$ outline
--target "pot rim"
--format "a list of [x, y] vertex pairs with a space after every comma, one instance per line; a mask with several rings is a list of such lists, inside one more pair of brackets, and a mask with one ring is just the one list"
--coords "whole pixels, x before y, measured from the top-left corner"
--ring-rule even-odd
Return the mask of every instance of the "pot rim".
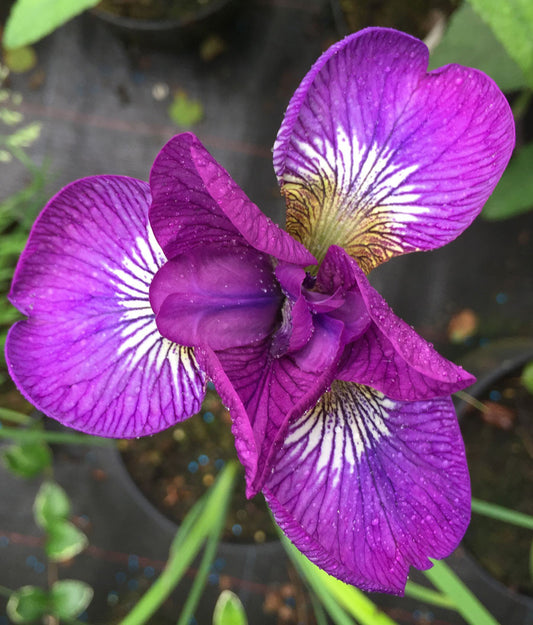
[[[461, 365], [476, 375], [479, 379], [466, 391], [476, 398], [485, 392], [499, 379], [522, 367], [529, 361], [533, 360], [533, 339], [526, 337], [520, 338], [511, 338], [494, 340], [472, 351], [461, 361]], [[458, 572], [466, 565], [487, 588], [487, 593], [497, 593], [493, 598], [496, 606], [503, 595], [524, 608], [528, 614], [533, 615], [533, 597], [516, 592], [494, 577], [485, 569], [462, 542], [454, 555], [458, 560]], [[470, 405], [462, 399], [455, 403], [459, 421], [463, 418]]]
[[181, 18], [163, 19], [150, 19], [136, 18], [118, 15], [111, 12], [98, 6], [94, 7], [90, 12], [108, 23], [114, 26], [134, 31], [142, 31], [148, 33], [176, 30], [202, 21], [217, 12], [223, 9], [235, 0], [211, 0], [208, 5], [202, 6]]

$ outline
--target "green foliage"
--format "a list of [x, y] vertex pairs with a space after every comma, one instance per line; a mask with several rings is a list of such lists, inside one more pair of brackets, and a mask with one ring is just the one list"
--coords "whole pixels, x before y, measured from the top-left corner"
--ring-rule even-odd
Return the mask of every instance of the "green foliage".
[[48, 597], [47, 593], [38, 587], [30, 586], [25, 586], [11, 594], [6, 607], [7, 614], [13, 623], [31, 623], [41, 618], [47, 613], [48, 605]]
[[469, 625], [499, 625], [497, 621], [493, 617], [472, 593], [469, 589], [443, 561], [433, 561], [434, 566], [424, 572], [426, 576], [433, 585], [444, 594], [453, 600], [457, 610]]
[[464, 3], [451, 17], [443, 39], [431, 55], [429, 68], [433, 69], [451, 63], [456, 63], [476, 68], [488, 74], [499, 86], [504, 91], [512, 91], [520, 89], [526, 86], [526, 80], [523, 72], [518, 65], [509, 55], [492, 30], [473, 9], [469, 4]]
[[50, 593], [34, 586], [25, 586], [12, 593], [7, 604], [7, 613], [12, 622], [18, 624], [31, 623], [41, 619], [46, 615], [52, 615], [59, 619], [72, 620], [85, 610], [91, 601], [93, 594], [92, 588], [83, 582], [74, 580], [59, 580], [52, 585]]
[[66, 22], [87, 9], [95, 6], [101, 0], [16, 0], [12, 8], [5, 27], [3, 42], [4, 47], [9, 50], [21, 47], [35, 42], [47, 35]]
[[56, 482], [47, 481], [42, 484], [34, 503], [34, 515], [36, 523], [46, 531], [47, 535], [45, 546], [45, 550], [49, 559], [56, 562], [63, 561], [70, 559], [85, 549], [89, 543], [84, 533], [66, 519], [70, 513], [70, 503], [64, 490]]
[[530, 361], [524, 368], [522, 372], [521, 379], [522, 384], [529, 392], [533, 394], [533, 361]]
[[476, 513], [487, 517], [531, 530], [533, 530], [533, 516], [488, 502], [472, 498], [472, 511]]
[[3, 460], [6, 468], [19, 477], [28, 478], [35, 477], [51, 466], [52, 457], [49, 447], [41, 441], [33, 441], [25, 443], [13, 445], [3, 452]]
[[533, 177], [531, 173], [533, 169], [533, 143], [522, 147], [515, 153], [496, 188], [484, 207], [481, 215], [486, 219], [491, 220], [503, 219], [529, 211], [533, 206]]
[[45, 550], [49, 559], [54, 562], [62, 562], [70, 559], [82, 552], [88, 545], [88, 540], [84, 533], [68, 521], [59, 521], [47, 528], [48, 535], [45, 544]]
[[58, 581], [54, 583], [49, 594], [49, 607], [50, 613], [60, 619], [72, 620], [84, 611], [91, 602], [93, 595], [93, 590], [89, 585], [81, 581], [68, 579]]
[[66, 520], [70, 513], [70, 503], [67, 494], [57, 483], [50, 481], [45, 481], [41, 486], [36, 496], [33, 508], [35, 521], [41, 527], [46, 530], [59, 521]]
[[173, 122], [179, 126], [185, 128], [189, 128], [200, 122], [203, 117], [203, 107], [200, 101], [192, 99], [184, 91], [180, 91], [175, 94], [172, 102], [168, 110], [169, 115]]
[[[159, 577], [127, 616], [121, 621], [120, 625], [142, 625], [148, 621], [184, 576], [188, 568], [196, 557], [205, 543], [207, 544], [202, 561], [192, 588], [189, 594], [194, 600], [187, 600], [179, 622], [189, 622], [190, 616], [198, 601], [209, 571], [210, 564], [214, 558], [230, 500], [237, 471], [237, 463], [232, 461], [223, 468], [212, 487], [193, 507], [187, 515], [172, 542], [166, 567]], [[183, 620], [187, 614], [187, 621]]]
[[279, 529], [280, 538], [285, 549], [301, 575], [319, 599], [335, 625], [352, 625], [356, 623], [360, 625], [396, 625], [398, 624], [378, 608], [363, 592], [332, 577], [312, 563], [287, 539]]
[[22, 47], [5, 51], [4, 56], [4, 62], [11, 71], [15, 73], [23, 73], [29, 71], [35, 67], [37, 63], [37, 56], [34, 50], [31, 46], [24, 46]]
[[533, 3], [529, 0], [480, 0], [468, 0], [475, 10], [492, 29], [497, 39], [502, 43], [510, 57], [516, 62], [523, 72], [529, 87], [533, 87]]
[[216, 603], [213, 616], [213, 625], [247, 625], [248, 622], [244, 608], [238, 596], [229, 590], [223, 590]]

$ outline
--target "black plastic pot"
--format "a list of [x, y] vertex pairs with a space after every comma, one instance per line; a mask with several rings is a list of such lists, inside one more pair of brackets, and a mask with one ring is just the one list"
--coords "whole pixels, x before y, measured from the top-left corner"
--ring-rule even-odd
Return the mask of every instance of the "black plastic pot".
[[198, 8], [179, 18], [159, 19], [139, 19], [119, 15], [98, 6], [90, 11], [93, 16], [103, 21], [122, 39], [129, 43], [145, 47], [173, 49], [178, 49], [193, 45], [212, 32], [216, 32], [225, 29], [231, 22], [239, 6], [240, 0], [214, 0], [203, 6], [199, 4]]
[[[152, 570], [155, 577], [162, 569], [168, 555], [168, 548], [179, 527], [155, 508], [140, 491], [125, 467], [118, 449], [94, 448], [89, 452], [73, 446], [67, 463], [65, 453], [57, 459], [57, 479], [77, 501], [73, 508], [88, 518], [90, 525], [89, 538], [91, 545], [87, 553], [76, 558], [69, 575], [75, 578], [78, 567], [81, 579], [85, 579], [95, 588], [95, 598], [89, 612], [89, 622], [110, 624], [131, 608], [152, 581], [146, 578], [146, 570]], [[267, 597], [289, 582], [288, 560], [279, 540], [260, 544], [220, 543], [214, 567], [195, 615], [198, 624], [211, 623], [214, 605], [222, 588], [228, 587], [238, 594], [245, 606], [250, 623], [261, 625], [273, 625], [278, 622], [275, 614], [267, 614], [264, 608]], [[161, 620], [153, 620], [154, 624], [175, 623], [188, 595], [198, 563], [194, 563], [188, 573], [158, 614]]]
[[[450, 562], [460, 576], [488, 610], [493, 614], [502, 625], [531, 625], [533, 621], [533, 598], [515, 592], [490, 575], [469, 551], [464, 543], [451, 558]], [[525, 364], [533, 359], [533, 339], [510, 339], [493, 342], [475, 351], [462, 362], [463, 366], [478, 378], [477, 383], [467, 391], [474, 397], [482, 397], [500, 380], [521, 369]], [[462, 401], [457, 406], [459, 419], [464, 419], [470, 405]]]

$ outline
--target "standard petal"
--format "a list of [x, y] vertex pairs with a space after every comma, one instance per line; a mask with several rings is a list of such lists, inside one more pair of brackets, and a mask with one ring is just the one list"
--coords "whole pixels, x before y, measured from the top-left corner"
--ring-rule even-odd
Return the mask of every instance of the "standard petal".
[[150, 211], [150, 221], [156, 237], [167, 257], [171, 258], [204, 245], [229, 246], [246, 242], [257, 250], [283, 260], [304, 266], [315, 262], [314, 257], [299, 243], [264, 215], [256, 205], [252, 203], [223, 167], [218, 164], [194, 135], [189, 132], [173, 137], [161, 150], [154, 163], [150, 177], [152, 204]]
[[420, 402], [395, 402], [368, 388], [336, 381], [315, 407], [289, 425], [283, 446], [273, 460], [273, 469], [263, 491], [278, 524], [300, 550], [325, 571], [342, 580], [366, 590], [403, 594], [410, 565], [425, 570], [431, 566], [429, 558], [441, 558], [450, 554], [462, 538], [470, 518], [470, 486], [463, 444], [452, 403], [449, 398]]
[[197, 412], [203, 399], [205, 376], [198, 367], [192, 350], [172, 343], [158, 333], [148, 297], [149, 284], [165, 258], [148, 224], [149, 189], [147, 183], [123, 177], [101, 176], [77, 181], [62, 190], [47, 205], [33, 228], [28, 244], [18, 265], [10, 296], [12, 303], [29, 318], [14, 325], [7, 339], [6, 352], [10, 372], [21, 391], [37, 408], [66, 425], [93, 434], [116, 437], [134, 437], [159, 431]]
[[261, 343], [217, 352], [202, 348], [197, 350], [199, 362], [212, 380], [223, 402], [229, 408], [232, 418], [232, 429], [239, 458], [246, 471], [247, 494], [250, 498], [260, 490], [270, 471], [270, 462], [276, 445], [283, 436], [286, 425], [290, 419], [296, 418], [316, 403], [321, 395], [332, 382], [335, 371], [333, 365], [339, 354], [328, 352], [329, 360], [324, 356], [320, 364], [324, 368], [319, 371], [303, 371], [290, 356], [274, 357], [271, 352], [271, 341], [267, 339]]
[[343, 247], [367, 271], [396, 255], [439, 247], [454, 239], [472, 222], [495, 187], [510, 157], [514, 143], [514, 122], [508, 103], [493, 81], [481, 72], [452, 64], [426, 74], [428, 51], [422, 42], [406, 34], [383, 28], [369, 28], [348, 37], [325, 52], [310, 70], [291, 100], [274, 146], [274, 167], [288, 204], [287, 230], [321, 260], [332, 243]]
[[364, 273], [353, 259], [341, 248], [332, 246], [329, 250], [319, 272], [317, 283], [326, 284], [329, 288], [356, 289], [364, 302], [366, 309], [363, 320], [368, 316], [370, 323], [363, 334], [347, 347], [336, 377], [341, 380], [367, 385], [380, 391], [392, 399], [413, 401], [448, 395], [473, 384], [476, 379], [460, 367], [444, 358], [410, 326], [395, 315], [383, 298], [373, 289]]

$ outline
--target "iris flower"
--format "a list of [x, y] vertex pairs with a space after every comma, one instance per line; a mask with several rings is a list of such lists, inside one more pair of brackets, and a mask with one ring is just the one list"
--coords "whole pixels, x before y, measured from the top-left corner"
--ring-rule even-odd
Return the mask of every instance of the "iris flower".
[[481, 72], [452, 64], [427, 74], [428, 51], [421, 41], [390, 29], [370, 28], [343, 39], [320, 56], [291, 99], [274, 147], [274, 167], [287, 207], [286, 232], [264, 216], [193, 134], [176, 135], [163, 147], [152, 167], [149, 183], [121, 176], [95, 176], [71, 183], [50, 200], [37, 221], [17, 269], [9, 298], [27, 318], [13, 325], [6, 344], [10, 373], [24, 395], [44, 413], [77, 430], [108, 437], [136, 437], [161, 431], [199, 412], [207, 381], [211, 380], [231, 413], [237, 453], [245, 469], [248, 496], [262, 491], [279, 526], [303, 553], [330, 574], [364, 589], [402, 593], [410, 565], [424, 569], [456, 548], [470, 520], [470, 489], [464, 450], [450, 394], [471, 384], [473, 377], [441, 356], [405, 322], [397, 318], [366, 278], [371, 269], [397, 255], [440, 247], [461, 233], [481, 210], [508, 162], [514, 143], [513, 119], [507, 102], [494, 83]]

